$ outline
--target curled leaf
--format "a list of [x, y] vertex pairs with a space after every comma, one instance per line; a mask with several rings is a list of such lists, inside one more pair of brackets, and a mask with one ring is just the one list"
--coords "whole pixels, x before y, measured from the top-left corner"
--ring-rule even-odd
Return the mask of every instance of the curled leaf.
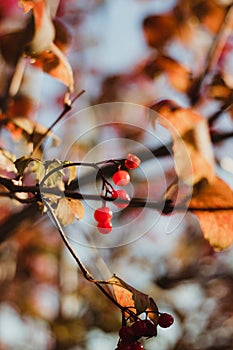
[[20, 175], [23, 175], [24, 171], [28, 166], [33, 159], [29, 157], [21, 156], [23, 157], [18, 158], [14, 163], [17, 170]]
[[113, 286], [113, 291], [117, 301], [120, 305], [127, 308], [131, 308], [136, 310], [137, 314], [141, 314], [141, 313], [145, 312], [150, 303], [148, 295], [141, 292], [129, 285], [121, 279], [115, 275], [114, 275], [106, 282]]

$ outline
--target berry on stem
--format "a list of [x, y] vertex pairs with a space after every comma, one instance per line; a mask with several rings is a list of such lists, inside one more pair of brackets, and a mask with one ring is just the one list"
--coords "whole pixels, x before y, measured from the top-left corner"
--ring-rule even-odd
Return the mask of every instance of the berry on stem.
[[127, 169], [131, 169], [131, 170], [136, 168], [140, 165], [141, 161], [136, 155], [129, 153], [127, 156], [127, 157], [125, 161], [125, 166]]
[[98, 222], [103, 222], [111, 220], [112, 216], [113, 216], [112, 212], [109, 207], [103, 206], [105, 207], [101, 207], [95, 210], [94, 215], [95, 220]]
[[[113, 192], [112, 197], [117, 200], [118, 199], [127, 200], [129, 203], [130, 199], [130, 198], [128, 194], [125, 190], [121, 189], [123, 190], [117, 190]], [[122, 203], [115, 201], [114, 200], [114, 205], [121, 209], [125, 208], [130, 204], [128, 203]]]
[[161, 313], [158, 320], [158, 325], [163, 328], [167, 328], [171, 326], [174, 322], [174, 319], [172, 315], [167, 313]]
[[136, 342], [131, 345], [131, 350], [144, 350], [143, 344], [140, 342]]
[[136, 321], [132, 326], [132, 329], [134, 333], [135, 338], [138, 339], [142, 337], [145, 331], [145, 325], [143, 320], [138, 320], [140, 321]]
[[104, 222], [100, 221], [97, 226], [98, 231], [103, 234], [107, 234], [111, 232], [112, 230], [112, 223], [110, 221], [106, 221]]
[[146, 337], [152, 337], [156, 335], [156, 325], [153, 323], [148, 319], [146, 319], [145, 321], [144, 319], [145, 330], [143, 336]]
[[112, 178], [114, 183], [118, 186], [127, 186], [125, 185], [129, 184], [130, 180], [130, 176], [128, 172], [124, 170], [118, 170], [115, 174], [114, 172], [113, 178]]
[[122, 340], [122, 342], [127, 343], [131, 343], [134, 337], [134, 333], [131, 327], [127, 326], [122, 326], [119, 331], [119, 335]]

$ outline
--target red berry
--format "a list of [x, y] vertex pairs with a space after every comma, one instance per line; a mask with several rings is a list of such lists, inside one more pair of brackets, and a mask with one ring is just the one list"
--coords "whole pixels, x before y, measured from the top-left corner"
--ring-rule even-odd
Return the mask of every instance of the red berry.
[[136, 338], [138, 339], [143, 336], [144, 337], [154, 337], [152, 336], [156, 335], [156, 326], [149, 320], [139, 320], [132, 325], [132, 327], [135, 337]]
[[111, 210], [109, 209], [111, 208], [106, 207], [103, 207], [96, 209], [94, 213], [94, 217], [97, 222], [103, 222], [108, 221], [112, 218], [112, 214], [113, 215]]
[[149, 320], [144, 320], [145, 327], [145, 331], [143, 335], [145, 337], [152, 337], [156, 335], [156, 327], [154, 323], [153, 323]]
[[173, 324], [174, 320], [173, 316], [167, 313], [161, 313], [159, 317], [158, 322], [159, 326], [163, 328], [167, 328], [171, 326]]
[[129, 169], [134, 169], [138, 167], [140, 165], [141, 161], [136, 155], [129, 153], [127, 156], [126, 160], [125, 161], [125, 167]]
[[138, 320], [140, 321], [136, 321], [132, 326], [132, 329], [134, 333], [135, 338], [139, 339], [140, 338], [144, 335], [146, 329], [146, 325], [144, 321], [145, 320]]
[[131, 344], [126, 343], [121, 340], [118, 342], [117, 348], [114, 350], [131, 350]]
[[124, 343], [128, 343], [132, 342], [134, 335], [134, 333], [131, 327], [127, 326], [123, 326], [119, 331], [119, 335], [120, 337]]
[[106, 221], [104, 222], [100, 221], [97, 226], [98, 231], [103, 234], [107, 234], [111, 232], [112, 230], [112, 223], [110, 221]]
[[[125, 190], [121, 189], [123, 190], [117, 190], [113, 192], [112, 197], [116, 199], [116, 200], [118, 199], [127, 200], [129, 203], [130, 199], [130, 198], [128, 194]], [[130, 204], [128, 203], [122, 203], [115, 201], [114, 200], [114, 205], [121, 209], [125, 208]]]
[[133, 342], [135, 343], [131, 344], [131, 350], [144, 350], [143, 344], [140, 342]]
[[113, 178], [113, 182], [118, 186], [127, 186], [125, 185], [129, 184], [130, 180], [130, 176], [128, 172], [124, 170], [118, 170], [115, 174], [114, 172]]

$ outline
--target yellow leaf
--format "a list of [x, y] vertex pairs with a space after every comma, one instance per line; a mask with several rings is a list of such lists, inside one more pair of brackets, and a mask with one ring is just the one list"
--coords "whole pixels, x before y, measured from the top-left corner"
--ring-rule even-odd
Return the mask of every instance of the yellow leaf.
[[74, 179], [75, 181], [77, 171], [75, 166], [70, 166], [72, 167], [68, 167], [69, 176], [67, 184], [68, 186]]
[[71, 210], [75, 215], [75, 217], [79, 220], [81, 220], [84, 216], [84, 211], [85, 213], [84, 207], [81, 201], [77, 199], [67, 198], [66, 197], [68, 205], [71, 209]]

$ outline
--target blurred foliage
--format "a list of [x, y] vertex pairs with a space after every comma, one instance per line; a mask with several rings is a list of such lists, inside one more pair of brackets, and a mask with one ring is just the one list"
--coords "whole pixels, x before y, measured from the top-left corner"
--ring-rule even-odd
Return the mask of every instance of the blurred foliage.
[[[215, 113], [216, 117], [210, 127], [211, 135], [232, 131], [232, 82], [233, 28], [232, 2], [218, 0], [172, 1], [168, 11], [159, 9], [145, 13], [142, 8], [154, 1], [125, 0], [126, 12], [133, 6], [140, 6], [140, 31], [144, 47], [143, 57], [121, 72], [117, 69], [110, 72], [94, 58], [104, 39], [90, 28], [94, 16], [102, 12], [107, 17], [106, 9], [113, 4], [108, 0], [92, 0], [88, 1], [60, 0], [54, 24], [56, 32], [52, 42], [65, 54], [69, 46], [69, 57], [73, 69], [75, 90], [85, 87], [87, 91], [86, 106], [108, 102], [128, 102], [150, 107], [156, 100], [162, 98], [175, 100], [186, 107], [195, 108], [207, 118]], [[65, 249], [56, 230], [47, 217], [40, 215], [40, 208], [33, 204], [26, 205], [1, 195], [0, 200], [0, 300], [0, 350], [26, 349], [55, 350], [92, 349], [91, 334], [98, 329], [103, 349], [113, 349], [117, 342], [117, 333], [121, 324], [121, 315], [118, 309], [93, 286], [85, 280]], [[175, 325], [169, 330], [159, 330], [158, 337], [145, 343], [146, 350], [158, 348], [165, 350], [232, 350], [233, 338], [233, 308], [232, 303], [233, 281], [233, 259], [232, 248], [216, 253], [202, 236], [198, 222], [191, 214], [187, 214], [181, 227], [171, 234], [164, 234], [161, 227], [153, 227], [140, 239], [126, 245], [119, 244], [127, 236], [134, 236], [134, 232], [124, 232], [124, 223], [138, 215], [141, 210], [131, 208], [118, 215], [115, 224], [123, 227], [121, 235], [115, 239], [117, 245], [108, 249], [87, 249], [81, 245], [77, 245], [89, 269], [100, 278], [112, 271], [155, 299], [160, 310], [167, 310], [175, 316]], [[0, 175], [14, 180], [16, 172], [12, 162], [23, 155], [30, 155], [33, 147], [44, 132], [40, 124], [42, 119], [47, 120], [47, 126], [51, 125], [50, 108], [61, 107], [64, 101], [65, 88], [55, 81], [54, 95], [41, 106], [35, 88], [38, 77], [38, 68], [33, 60], [38, 58], [32, 52], [24, 76], [15, 76], [16, 67], [26, 42], [32, 39], [31, 25], [25, 35], [25, 20], [16, 0], [0, 1], [0, 70], [1, 74], [0, 95], [1, 110], [0, 117], [1, 138], [0, 143]], [[147, 139], [143, 128], [134, 128], [123, 123], [114, 125], [114, 132], [122, 138], [142, 142]], [[220, 163], [232, 150], [232, 138], [215, 144], [215, 160], [221, 175], [224, 171]], [[152, 182], [153, 191], [159, 197], [165, 191], [161, 174], [155, 173]], [[145, 195], [145, 181], [141, 175], [133, 177], [135, 192], [138, 197]], [[95, 136], [87, 142], [80, 143], [72, 152], [81, 157], [91, 149]], [[174, 169], [168, 165], [165, 172], [167, 183], [171, 183], [175, 176]], [[143, 211], [142, 226], [155, 214]], [[51, 57], [43, 57], [46, 72], [50, 72]], [[23, 184], [29, 185], [36, 179], [28, 173]], [[105, 333], [113, 335], [110, 343], [106, 342]], [[63, 83], [71, 88], [72, 82], [62, 78]], [[136, 116], [129, 115], [130, 121], [136, 125]], [[69, 130], [64, 130], [64, 141], [72, 128], [72, 123]], [[224, 178], [232, 182], [230, 170]], [[38, 149], [36, 156], [41, 157], [42, 149]], [[166, 155], [162, 154], [162, 161], [166, 165]], [[155, 152], [157, 145], [151, 145], [151, 150]], [[5, 188], [0, 185], [0, 192], [4, 194]], [[44, 108], [44, 115], [39, 114], [40, 108]], [[12, 31], [20, 29], [12, 38]], [[78, 234], [86, 233], [84, 228]], [[88, 237], [95, 233], [90, 230]], [[121, 26], [121, 16], [117, 25]], [[164, 216], [164, 226], [168, 217]]]

